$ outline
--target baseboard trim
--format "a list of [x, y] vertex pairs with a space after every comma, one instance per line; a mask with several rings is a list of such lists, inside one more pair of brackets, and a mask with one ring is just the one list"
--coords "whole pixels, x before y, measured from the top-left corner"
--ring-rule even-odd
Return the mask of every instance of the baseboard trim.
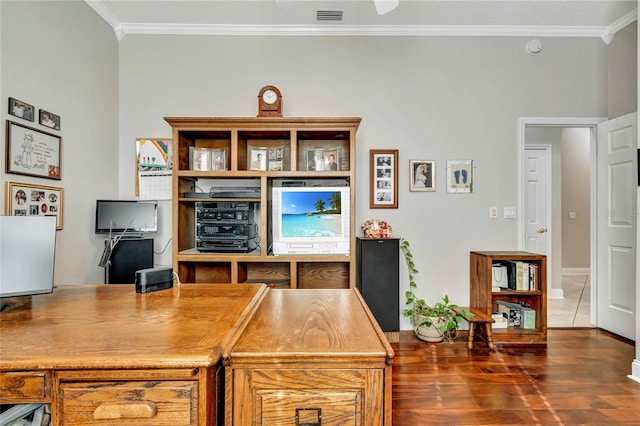
[[627, 376], [629, 378], [639, 383], [640, 383], [640, 359], [635, 359], [632, 363], [632, 374]]
[[587, 268], [562, 268], [561, 273], [561, 275], [590, 275], [590, 268], [586, 267]]

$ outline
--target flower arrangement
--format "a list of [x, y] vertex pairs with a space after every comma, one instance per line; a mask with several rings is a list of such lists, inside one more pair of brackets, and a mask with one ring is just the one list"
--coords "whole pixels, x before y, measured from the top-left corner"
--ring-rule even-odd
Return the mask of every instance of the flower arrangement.
[[390, 225], [384, 221], [377, 219], [372, 219], [365, 222], [360, 226], [362, 230], [365, 238], [375, 238], [379, 239], [384, 238], [391, 238], [392, 234], [392, 229]]

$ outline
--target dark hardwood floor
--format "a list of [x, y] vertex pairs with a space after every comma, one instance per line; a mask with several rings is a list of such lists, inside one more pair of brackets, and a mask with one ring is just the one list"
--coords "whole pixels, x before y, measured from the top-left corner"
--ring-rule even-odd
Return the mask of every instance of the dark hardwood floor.
[[393, 425], [503, 425], [532, 424], [555, 425], [640, 425], [640, 384], [628, 378], [635, 355], [634, 344], [596, 329], [551, 329], [548, 333], [548, 345], [546, 349], [524, 349], [498, 348], [496, 352], [490, 352], [482, 342], [478, 342], [470, 352], [465, 347], [466, 338], [461, 336], [453, 343], [425, 343], [415, 338], [412, 331], [400, 331], [399, 342], [391, 344], [396, 354], [393, 367]]

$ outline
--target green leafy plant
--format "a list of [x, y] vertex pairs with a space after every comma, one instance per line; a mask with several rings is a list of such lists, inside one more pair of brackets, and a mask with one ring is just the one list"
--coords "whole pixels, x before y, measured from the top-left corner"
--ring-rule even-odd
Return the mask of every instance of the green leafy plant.
[[435, 324], [440, 334], [450, 342], [456, 338], [462, 316], [468, 318], [474, 315], [461, 309], [458, 313], [453, 310], [459, 306], [450, 302], [447, 294], [438, 302], [431, 306], [426, 303], [424, 299], [418, 298], [415, 293], [417, 286], [415, 279], [416, 275], [419, 271], [416, 267], [409, 243], [406, 239], [401, 238], [400, 245], [408, 271], [409, 283], [409, 289], [405, 293], [405, 303], [407, 307], [403, 311], [404, 316], [412, 319], [414, 327], [414, 331], [417, 335], [419, 327], [431, 327]]

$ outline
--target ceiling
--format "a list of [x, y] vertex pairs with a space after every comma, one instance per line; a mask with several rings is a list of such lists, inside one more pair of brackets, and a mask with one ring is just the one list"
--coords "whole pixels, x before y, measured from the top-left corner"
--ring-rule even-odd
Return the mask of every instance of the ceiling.
[[[119, 38], [132, 34], [189, 34], [320, 35], [404, 35], [499, 36], [503, 35], [593, 37], [601, 37], [607, 44], [617, 31], [637, 19], [637, 0], [631, 0], [512, 0], [400, 0], [398, 6], [389, 13], [377, 15], [374, 0], [126, 0], [84, 0], [111, 25]], [[342, 12], [342, 20], [318, 20], [319, 12]]]

